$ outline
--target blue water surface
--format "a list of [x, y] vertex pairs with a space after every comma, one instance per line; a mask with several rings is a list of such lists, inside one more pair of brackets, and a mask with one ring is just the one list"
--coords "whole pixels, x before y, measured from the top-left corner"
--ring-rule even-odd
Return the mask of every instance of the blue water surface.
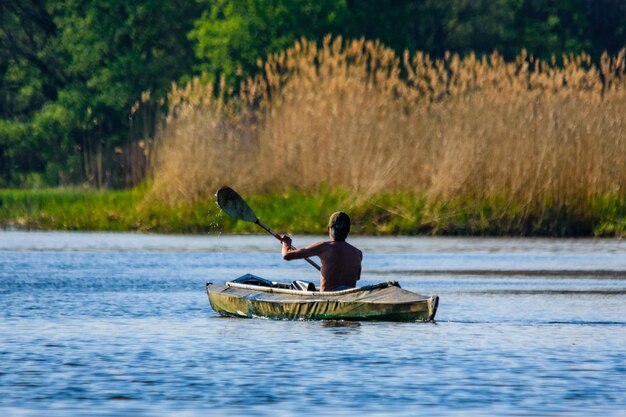
[[[441, 296], [436, 323], [319, 322], [221, 318], [211, 310], [204, 289], [205, 281], [223, 282], [248, 272], [275, 280], [317, 280], [317, 272], [302, 261], [283, 262], [276, 241], [266, 236], [168, 236], [131, 234], [56, 233], [0, 231], [0, 412], [1, 416], [322, 415], [483, 415], [626, 416], [626, 242], [615, 240], [396, 238], [356, 237], [350, 241], [365, 251], [362, 285], [395, 279], [408, 290]], [[315, 241], [316, 237], [296, 236], [293, 243], [301, 247]]]

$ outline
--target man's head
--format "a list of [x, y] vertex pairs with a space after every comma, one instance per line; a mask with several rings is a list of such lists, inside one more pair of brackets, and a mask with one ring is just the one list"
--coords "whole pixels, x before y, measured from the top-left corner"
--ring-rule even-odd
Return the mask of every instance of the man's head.
[[329, 235], [333, 240], [338, 241], [344, 241], [348, 235], [350, 228], [350, 217], [345, 213], [340, 211], [332, 214], [329, 219], [328, 228]]

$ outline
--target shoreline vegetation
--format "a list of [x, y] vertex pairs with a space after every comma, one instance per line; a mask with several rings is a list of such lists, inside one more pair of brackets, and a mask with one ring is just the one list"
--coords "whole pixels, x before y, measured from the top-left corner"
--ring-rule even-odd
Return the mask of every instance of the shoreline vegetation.
[[306, 233], [321, 233], [328, 214], [339, 206], [357, 218], [356, 233], [444, 234], [542, 236], [623, 236], [626, 190], [626, 48], [615, 56], [604, 55], [597, 66], [586, 54], [563, 56], [546, 62], [523, 52], [509, 63], [497, 52], [486, 56], [447, 54], [438, 60], [422, 53], [398, 55], [381, 43], [328, 37], [320, 44], [302, 39], [289, 49], [260, 63], [261, 74], [243, 81], [236, 93], [224, 83], [211, 83], [198, 78], [181, 87], [174, 84], [167, 100], [169, 111], [156, 132], [150, 184], [146, 189], [146, 200], [161, 207], [202, 207], [224, 183], [247, 196], [258, 196], [258, 209], [268, 211], [268, 223]]
[[[0, 190], [0, 227], [78, 230], [130, 230], [172, 233], [259, 233], [254, 225], [236, 222], [220, 212], [214, 202], [214, 192], [225, 183], [241, 192], [261, 219], [277, 231], [323, 235], [329, 213], [340, 209], [351, 213], [355, 234], [518, 236], [625, 236], [626, 224], [626, 48], [612, 57], [605, 53], [597, 64], [587, 54], [560, 56], [546, 62], [523, 51], [513, 61], [505, 61], [502, 55], [448, 54], [436, 59], [420, 52], [399, 55], [379, 42], [328, 36], [320, 43], [302, 39], [290, 48], [259, 62], [259, 74], [242, 80], [237, 89], [226, 81], [200, 77], [180, 86], [174, 83], [165, 101], [167, 112], [156, 124], [154, 135], [146, 133], [144, 153], [149, 155], [145, 182], [135, 188], [119, 191], [68, 189]], [[132, 115], [150, 111], [150, 94], [146, 93], [144, 102], [133, 105]]]
[[[339, 209], [349, 212], [353, 221], [352, 235], [429, 235], [570, 237], [626, 237], [626, 198], [613, 195], [604, 195], [591, 200], [584, 206], [549, 206], [536, 210], [522, 204], [515, 204], [505, 198], [477, 199], [453, 199], [443, 202], [429, 203], [427, 196], [408, 192], [377, 193], [366, 196], [339, 190], [326, 189], [311, 193], [295, 191], [253, 195], [246, 195], [246, 199], [264, 222], [277, 231], [293, 234], [324, 234], [328, 215]], [[113, 191], [100, 191], [80, 189], [66, 189], [0, 190], [0, 228], [26, 230], [135, 231], [161, 233], [206, 233], [210, 234], [231, 233], [235, 234], [261, 233], [255, 225], [234, 220], [221, 212], [213, 199], [199, 200], [191, 204], [175, 205], [156, 202], [150, 196], [149, 187], [143, 186], [131, 190]]]

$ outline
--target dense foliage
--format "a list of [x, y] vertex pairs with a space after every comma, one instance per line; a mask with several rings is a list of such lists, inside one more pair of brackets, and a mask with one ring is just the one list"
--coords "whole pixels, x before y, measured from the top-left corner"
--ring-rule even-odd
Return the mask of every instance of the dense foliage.
[[[129, 139], [131, 105], [148, 89], [158, 95], [164, 94], [170, 82], [185, 75], [193, 65], [192, 45], [186, 37], [200, 8], [192, 2], [163, 0], [99, 1], [65, 0], [52, 1], [38, 0], [3, 0], [0, 4], [2, 24], [0, 35], [0, 184], [41, 183], [55, 184], [88, 181], [98, 185], [119, 183], [122, 173], [115, 170], [122, 162], [119, 147]], [[119, 162], [101, 159], [117, 153]]]
[[597, 59], [603, 50], [613, 54], [626, 45], [626, 2], [619, 0], [328, 0], [203, 0], [196, 2], [184, 0], [3, 0], [0, 4], [0, 186], [29, 186], [41, 184], [87, 184], [99, 186], [128, 186], [142, 176], [132, 172], [149, 151], [142, 139], [151, 130], [151, 111], [137, 112], [136, 102], [143, 102], [143, 109], [157, 109], [171, 83], [202, 73], [217, 81], [222, 77], [233, 87], [237, 77], [255, 73], [259, 59], [290, 46], [301, 37], [317, 40], [330, 33], [350, 38], [376, 39], [399, 52], [421, 50], [437, 56], [449, 51], [465, 54], [473, 51], [480, 54], [498, 50], [507, 58], [512, 58], [522, 49], [543, 58], [564, 53], [586, 51]]

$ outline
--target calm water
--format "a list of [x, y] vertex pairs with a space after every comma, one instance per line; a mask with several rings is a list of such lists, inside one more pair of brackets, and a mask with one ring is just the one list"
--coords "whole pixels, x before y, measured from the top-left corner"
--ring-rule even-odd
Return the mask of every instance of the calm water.
[[[169, 236], [122, 234], [30, 233], [0, 231], [0, 414], [4, 416], [183, 415], [469, 415], [626, 415], [626, 241], [402, 238], [355, 238], [350, 241], [365, 251], [363, 285], [397, 278], [405, 289], [441, 296], [437, 324], [388, 323], [298, 322], [220, 318], [210, 309], [204, 289], [204, 281], [223, 282], [249, 272], [275, 280], [316, 279], [316, 271], [303, 261], [282, 262], [277, 243], [271, 237]], [[293, 244], [304, 247], [316, 238], [296, 236]]]

